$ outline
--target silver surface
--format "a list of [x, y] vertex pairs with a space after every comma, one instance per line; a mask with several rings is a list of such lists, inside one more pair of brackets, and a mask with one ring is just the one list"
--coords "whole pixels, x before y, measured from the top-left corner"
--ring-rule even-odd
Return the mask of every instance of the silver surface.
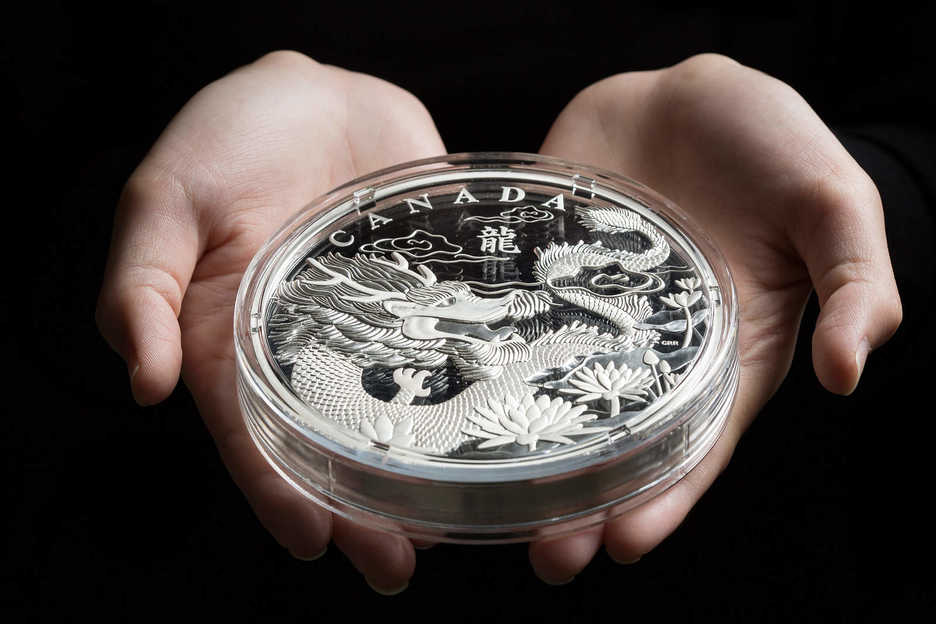
[[457, 188], [429, 189], [374, 206], [334, 225], [276, 287], [265, 323], [270, 348], [293, 393], [320, 417], [380, 444], [422, 454], [470, 460], [511, 459], [563, 450], [640, 422], [651, 407], [675, 391], [694, 365], [709, 328], [711, 296], [704, 274], [674, 239], [626, 204], [502, 184], [478, 183]]

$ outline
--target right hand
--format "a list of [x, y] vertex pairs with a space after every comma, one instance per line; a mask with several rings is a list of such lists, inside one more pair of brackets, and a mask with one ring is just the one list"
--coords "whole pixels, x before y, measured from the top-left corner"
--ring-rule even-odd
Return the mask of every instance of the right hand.
[[901, 323], [902, 309], [888, 253], [880, 195], [870, 179], [801, 96], [780, 81], [719, 55], [700, 55], [662, 70], [623, 73], [603, 80], [582, 91], [558, 117], [540, 152], [622, 173], [651, 186], [679, 204], [708, 231], [724, 254], [736, 285], [740, 311], [738, 343], [740, 361], [739, 388], [723, 434], [701, 462], [674, 486], [642, 505], [578, 534], [531, 544], [530, 560], [540, 578], [558, 583], [580, 573], [602, 544], [615, 561], [633, 562], [668, 537], [728, 463], [739, 438], [783, 380], [792, 361], [800, 321], [812, 289], [817, 292], [820, 309], [813, 338], [813, 363], [818, 380], [831, 392], [849, 395], [857, 385], [869, 351], [887, 341]]
[[405, 161], [445, 154], [445, 149], [428, 112], [412, 94], [377, 78], [323, 65], [295, 52], [273, 52], [205, 87], [177, 114], [127, 183], [118, 206], [111, 249], [96, 315], [101, 332], [127, 363], [134, 398], [143, 406], [161, 401], [171, 393], [181, 373], [229, 471], [263, 524], [278, 542], [299, 558], [314, 558], [324, 551], [331, 538], [377, 591], [394, 592], [406, 586], [416, 564], [412, 543], [407, 539], [366, 529], [319, 508], [286, 484], [257, 451], [245, 427], [236, 398], [232, 320], [235, 297], [243, 273], [254, 254], [276, 229], [310, 200], [358, 176]]

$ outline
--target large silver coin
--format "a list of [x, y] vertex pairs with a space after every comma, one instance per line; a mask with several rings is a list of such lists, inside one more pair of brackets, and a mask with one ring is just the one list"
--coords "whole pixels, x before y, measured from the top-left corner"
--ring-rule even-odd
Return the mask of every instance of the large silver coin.
[[569, 163], [524, 155], [457, 155], [404, 166], [354, 182], [315, 203], [262, 250], [244, 278], [237, 309], [239, 388], [247, 422], [260, 448], [284, 477], [317, 501], [356, 520], [414, 536], [455, 541], [512, 541], [577, 529], [632, 506], [670, 485], [702, 458], [722, 428], [735, 391], [737, 314], [730, 277], [717, 252], [667, 200], [628, 180]]

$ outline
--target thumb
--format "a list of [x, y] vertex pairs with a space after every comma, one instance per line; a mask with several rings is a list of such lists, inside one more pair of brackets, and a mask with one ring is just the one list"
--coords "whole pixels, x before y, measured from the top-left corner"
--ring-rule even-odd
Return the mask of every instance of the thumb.
[[839, 181], [820, 186], [811, 201], [804, 202], [792, 239], [805, 262], [820, 303], [820, 312], [813, 338], [813, 362], [819, 381], [831, 392], [848, 395], [856, 388], [869, 351], [888, 341], [902, 320], [902, 309], [888, 253], [881, 200], [875, 185], [861, 170], [846, 183]]
[[96, 321], [103, 336], [127, 363], [133, 397], [143, 406], [166, 399], [178, 381], [182, 358], [180, 327], [177, 320], [182, 300], [198, 255], [198, 229], [192, 206], [181, 184], [170, 176], [148, 177], [135, 172], [125, 187], [118, 205], [111, 247], [96, 311]]

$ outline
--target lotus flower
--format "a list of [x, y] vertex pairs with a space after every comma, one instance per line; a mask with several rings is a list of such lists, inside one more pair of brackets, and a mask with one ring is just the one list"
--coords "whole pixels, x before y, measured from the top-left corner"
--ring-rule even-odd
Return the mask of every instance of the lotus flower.
[[395, 425], [390, 420], [385, 414], [380, 413], [372, 424], [368, 419], [362, 419], [359, 431], [373, 441], [407, 447], [411, 445], [414, 439], [413, 428], [413, 421], [411, 417], [406, 417]]
[[681, 288], [686, 291], [693, 292], [701, 285], [701, 280], [696, 277], [690, 277], [688, 278], [675, 280], [675, 284]]
[[695, 292], [682, 292], [676, 293], [670, 296], [660, 296], [660, 300], [667, 304], [669, 306], [676, 309], [683, 308], [688, 308], [695, 304], [702, 296], [701, 290]]
[[647, 389], [654, 381], [651, 371], [646, 368], [632, 369], [623, 364], [617, 369], [614, 362], [609, 362], [604, 368], [599, 362], [591, 369], [584, 367], [578, 370], [569, 381], [576, 388], [563, 388], [561, 392], [580, 395], [575, 402], [582, 403], [598, 399], [608, 401], [610, 405], [610, 416], [617, 416], [620, 412], [620, 399], [625, 398], [634, 401], [646, 402]]
[[490, 398], [485, 406], [474, 406], [477, 414], [467, 415], [468, 420], [477, 428], [466, 428], [463, 433], [487, 439], [477, 447], [483, 449], [514, 443], [528, 446], [530, 451], [534, 451], [539, 441], [567, 444], [574, 442], [566, 436], [594, 433], [608, 430], [607, 426], [584, 428], [583, 423], [594, 420], [598, 415], [584, 413], [588, 407], [584, 405], [577, 406], [560, 398], [550, 399], [545, 394], [535, 398], [532, 391], [519, 399], [506, 394], [502, 399]]

